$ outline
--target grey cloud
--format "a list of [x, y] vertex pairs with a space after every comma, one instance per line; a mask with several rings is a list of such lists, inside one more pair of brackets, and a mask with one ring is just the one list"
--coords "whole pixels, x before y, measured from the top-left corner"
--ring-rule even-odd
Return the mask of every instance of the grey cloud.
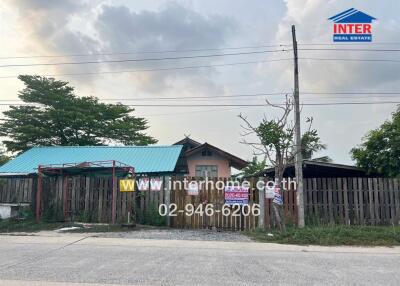
[[[235, 27], [234, 20], [216, 15], [206, 17], [177, 4], [169, 4], [158, 12], [146, 11], [137, 13], [124, 6], [112, 6], [104, 5], [95, 25], [96, 30], [105, 50], [120, 51], [136, 51], [185, 50], [207, 48], [217, 48], [223, 46]], [[139, 79], [147, 79], [136, 81], [142, 89], [149, 92], [159, 92], [171, 86], [171, 82], [184, 79], [188, 80], [188, 85], [204, 89], [208, 88], [208, 92], [220, 92], [221, 88], [214, 84], [211, 76], [214, 71], [190, 70], [183, 71], [155, 72], [139, 76]], [[199, 60], [177, 60], [157, 62], [156, 67], [162, 67], [197, 64], [202, 62]], [[166, 54], [151, 54], [151, 57], [176, 56], [175, 52]], [[144, 67], [155, 67], [154, 62]], [[143, 67], [143, 63], [135, 66]]]
[[[157, 11], [144, 11], [136, 12], [131, 10], [126, 6], [113, 6], [109, 4], [104, 4], [95, 12], [94, 8], [79, 1], [34, 1], [21, 0], [11, 3], [19, 9], [23, 35], [29, 44], [25, 45], [25, 50], [36, 53], [65, 54], [107, 53], [133, 51], [180, 50], [206, 48], [217, 48], [223, 46], [236, 27], [235, 23], [232, 19], [216, 15], [204, 16], [187, 8], [175, 3], [169, 3]], [[163, 72], [152, 72], [129, 74], [127, 83], [142, 91], [153, 93], [157, 92], [161, 93], [173, 88], [178, 81], [180, 86], [190, 87], [210, 93], [222, 92], [223, 88], [214, 82], [215, 70], [197, 70], [193, 69]], [[60, 66], [56, 68], [58, 73], [83, 72], [87, 71], [94, 72], [101, 70], [118, 70], [177, 66], [210, 63], [208, 59], [198, 60], [182, 60], [138, 63], [68, 66]], [[72, 17], [82, 18], [89, 14], [93, 16], [94, 21], [89, 24], [93, 31], [90, 35], [70, 25]], [[169, 53], [167, 54], [137, 54], [103, 57], [101, 59], [127, 58], [172, 56], [177, 54]], [[74, 82], [78, 82], [83, 85], [92, 84], [95, 77], [74, 78]], [[101, 57], [90, 57], [91, 61]], [[83, 58], [73, 58], [74, 62]]]

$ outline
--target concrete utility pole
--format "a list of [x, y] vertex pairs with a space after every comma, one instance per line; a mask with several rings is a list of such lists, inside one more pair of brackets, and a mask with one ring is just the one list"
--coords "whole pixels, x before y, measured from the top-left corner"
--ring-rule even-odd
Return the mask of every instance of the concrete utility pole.
[[298, 71], [298, 60], [297, 45], [296, 36], [295, 25], [292, 25], [292, 34], [294, 57], [294, 103], [295, 125], [295, 168], [297, 188], [297, 195], [298, 217], [298, 226], [301, 228], [305, 226], [304, 213], [304, 204], [303, 181], [302, 162], [301, 141], [300, 118], [299, 88]]
[[[260, 214], [258, 217], [258, 227], [262, 229], [265, 229], [265, 223], [264, 219], [265, 213], [265, 183], [262, 189], [261, 187], [259, 190], [259, 198]], [[257, 184], [258, 180], [259, 181], [264, 181], [264, 177], [259, 177], [257, 182], [256, 180], [255, 183]]]

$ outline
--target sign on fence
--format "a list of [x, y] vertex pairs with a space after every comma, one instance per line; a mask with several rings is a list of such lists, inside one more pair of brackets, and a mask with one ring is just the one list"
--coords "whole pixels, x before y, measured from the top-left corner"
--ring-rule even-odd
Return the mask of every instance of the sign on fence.
[[236, 204], [243, 205], [248, 204], [248, 193], [249, 189], [248, 187], [234, 186], [226, 186], [225, 189], [225, 204], [230, 205]]
[[193, 181], [194, 182], [190, 182], [188, 186], [187, 194], [191, 196], [197, 196], [199, 193], [199, 187], [197, 182]]
[[138, 190], [141, 191], [148, 191], [149, 189], [149, 178], [145, 177], [144, 178], [140, 178], [138, 182]]
[[134, 185], [135, 187], [135, 180], [131, 179], [123, 179], [121, 180], [120, 181], [120, 192], [134, 192], [135, 190]]
[[280, 205], [283, 205], [283, 201], [279, 186], [275, 186], [274, 194], [273, 203]]
[[265, 190], [265, 198], [267, 199], [271, 199], [275, 197], [275, 190], [274, 188], [266, 187]]
[[151, 178], [150, 181], [150, 190], [153, 191], [160, 191], [162, 187], [163, 182], [161, 178], [159, 177], [155, 177], [157, 178]]

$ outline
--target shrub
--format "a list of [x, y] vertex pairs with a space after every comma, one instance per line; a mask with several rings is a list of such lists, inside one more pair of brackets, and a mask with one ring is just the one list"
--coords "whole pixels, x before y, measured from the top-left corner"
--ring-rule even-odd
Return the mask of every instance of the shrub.
[[158, 206], [155, 204], [150, 204], [146, 210], [145, 211], [141, 210], [140, 209], [137, 213], [138, 217], [138, 221], [142, 224], [156, 226], [165, 226], [167, 221], [166, 219], [167, 218], [160, 215], [158, 210]]

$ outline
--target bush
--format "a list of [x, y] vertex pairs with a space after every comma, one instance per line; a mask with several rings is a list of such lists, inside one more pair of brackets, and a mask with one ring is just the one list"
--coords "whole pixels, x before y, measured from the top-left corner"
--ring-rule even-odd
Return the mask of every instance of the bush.
[[158, 206], [155, 204], [150, 204], [146, 210], [144, 211], [140, 210], [137, 212], [138, 220], [140, 224], [156, 226], [165, 226], [167, 221], [165, 216], [164, 217], [159, 214]]
[[45, 207], [43, 212], [42, 219], [45, 222], [56, 222], [63, 221], [64, 219], [63, 213], [62, 210], [55, 207], [54, 204], [51, 204], [46, 207]]

